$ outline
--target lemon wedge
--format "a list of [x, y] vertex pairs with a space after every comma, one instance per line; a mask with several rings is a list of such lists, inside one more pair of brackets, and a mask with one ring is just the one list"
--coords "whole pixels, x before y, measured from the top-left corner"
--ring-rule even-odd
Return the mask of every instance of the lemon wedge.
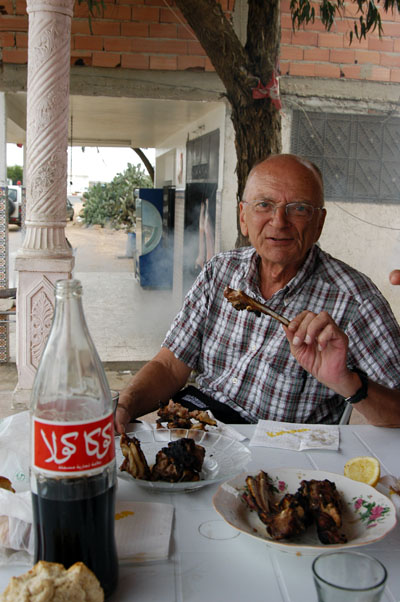
[[354, 457], [347, 461], [344, 467], [344, 475], [353, 480], [362, 482], [375, 487], [379, 481], [380, 475], [380, 462], [374, 457], [363, 456], [359, 457]]

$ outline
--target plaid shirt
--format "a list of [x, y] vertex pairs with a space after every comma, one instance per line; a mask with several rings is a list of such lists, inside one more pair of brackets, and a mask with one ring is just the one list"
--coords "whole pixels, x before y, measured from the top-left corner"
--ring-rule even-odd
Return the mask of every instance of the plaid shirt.
[[[225, 286], [242, 290], [257, 300], [266, 303], [259, 290], [258, 268], [260, 259], [254, 248], [249, 247], [218, 254], [207, 263], [189, 292], [163, 343], [175, 356], [197, 372], [197, 382], [200, 389], [218, 401], [228, 404], [251, 422], [261, 419], [306, 423], [338, 423], [346, 403], [342, 397], [320, 383], [300, 366], [290, 352], [289, 344], [281, 326], [276, 320], [264, 315], [260, 317], [246, 311], [238, 311], [222, 296]], [[400, 388], [400, 328], [386, 300], [369, 278], [314, 245], [296, 276], [283, 288], [274, 294], [267, 302], [272, 309], [291, 320], [305, 308], [314, 312], [327, 311], [349, 338], [348, 365], [360, 367], [372, 380], [390, 387]]]

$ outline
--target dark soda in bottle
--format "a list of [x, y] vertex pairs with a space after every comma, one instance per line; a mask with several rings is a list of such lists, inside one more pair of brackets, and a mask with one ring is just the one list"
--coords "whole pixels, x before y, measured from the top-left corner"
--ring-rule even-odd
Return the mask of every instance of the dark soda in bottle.
[[82, 288], [78, 280], [58, 280], [55, 287], [55, 310], [48, 340], [42, 355], [32, 391], [31, 408], [31, 438], [32, 444], [31, 483], [33, 510], [33, 525], [35, 537], [35, 561], [44, 560], [61, 563], [67, 568], [78, 561], [84, 562], [97, 576], [107, 597], [116, 589], [118, 575], [118, 565], [114, 533], [114, 515], [116, 484], [116, 471], [112, 401], [107, 379], [87, 327], [82, 306]]

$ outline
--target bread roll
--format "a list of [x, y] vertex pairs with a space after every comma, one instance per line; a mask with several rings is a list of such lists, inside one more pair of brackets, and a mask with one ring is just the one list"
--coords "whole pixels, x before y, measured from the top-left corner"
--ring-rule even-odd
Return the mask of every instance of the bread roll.
[[0, 596], [0, 602], [104, 602], [104, 593], [96, 576], [81, 562], [77, 562], [67, 570], [61, 564], [43, 561], [38, 561], [31, 570], [18, 577], [12, 577], [5, 591]]

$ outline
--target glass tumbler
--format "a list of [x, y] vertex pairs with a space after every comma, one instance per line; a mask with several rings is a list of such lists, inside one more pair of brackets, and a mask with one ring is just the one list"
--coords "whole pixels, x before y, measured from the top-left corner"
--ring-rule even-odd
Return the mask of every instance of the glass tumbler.
[[368, 555], [357, 552], [333, 552], [320, 555], [313, 561], [312, 569], [319, 602], [379, 602], [386, 584], [387, 574], [386, 569], [380, 561]]

